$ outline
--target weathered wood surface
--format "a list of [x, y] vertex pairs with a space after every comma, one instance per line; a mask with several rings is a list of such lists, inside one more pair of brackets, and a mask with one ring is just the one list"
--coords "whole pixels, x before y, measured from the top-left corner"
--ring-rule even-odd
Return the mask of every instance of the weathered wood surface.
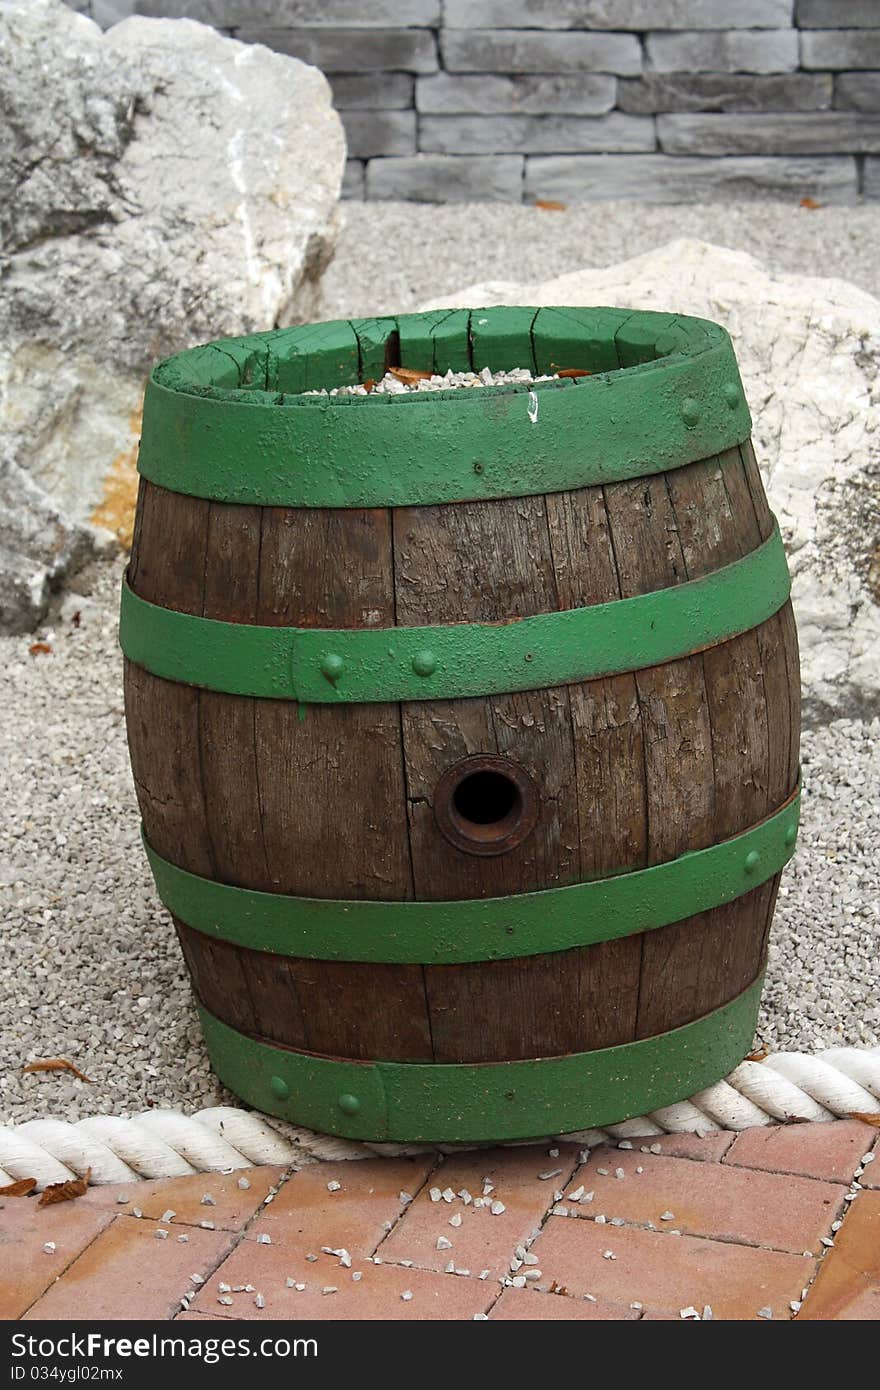
[[[503, 896], [650, 865], [727, 838], [759, 820], [786, 799], [797, 779], [799, 715], [796, 637], [789, 605], [758, 629], [695, 656], [646, 670], [567, 687], [458, 701], [307, 707], [192, 690], [127, 666], [126, 695], [133, 773], [147, 835], [159, 854], [196, 873], [248, 888], [306, 896], [400, 900]], [[769, 535], [772, 523], [750, 445], [666, 475], [544, 497], [388, 511], [301, 511], [223, 506], [142, 485], [129, 580], [137, 593], [155, 603], [228, 621], [322, 628], [496, 620], [628, 597], [698, 577], [747, 553]], [[510, 961], [426, 967], [290, 960], [215, 942], [177, 923], [195, 989], [210, 1010], [242, 1031], [310, 1051], [345, 1057], [487, 1061], [589, 1050], [663, 1032], [738, 995], [762, 966], [776, 889], [775, 879], [724, 908], [618, 942]], [[433, 789], [448, 766], [474, 753], [502, 754], [524, 767], [540, 789], [542, 808], [537, 827], [521, 845], [498, 857], [476, 857], [451, 846], [434, 824]]]

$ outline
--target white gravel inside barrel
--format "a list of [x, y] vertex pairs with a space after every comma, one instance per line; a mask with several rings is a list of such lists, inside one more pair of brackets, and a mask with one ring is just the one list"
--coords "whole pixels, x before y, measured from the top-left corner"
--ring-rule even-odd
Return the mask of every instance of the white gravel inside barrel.
[[380, 380], [372, 381], [369, 385], [357, 384], [303, 392], [307, 396], [335, 396], [398, 394], [432, 392], [454, 389], [465, 389], [514, 384], [521, 385], [537, 383], [558, 379], [557, 373], [535, 376], [526, 368], [517, 368], [506, 371], [493, 372], [487, 367], [478, 372], [449, 370], [444, 374], [427, 374], [414, 381], [403, 380], [390, 369]]
[[[0, 824], [0, 893], [4, 922], [0, 970], [0, 1121], [13, 1123], [48, 1115], [71, 1119], [102, 1112], [127, 1113], [155, 1104], [189, 1109], [227, 1099], [208, 1066], [173, 929], [155, 895], [139, 838], [137, 809], [127, 760], [116, 619], [121, 563], [100, 565], [80, 582], [89, 597], [68, 597], [54, 622], [34, 636], [0, 639], [6, 689], [0, 733], [0, 757], [6, 772]], [[880, 1043], [880, 962], [872, 935], [880, 912], [880, 875], [876, 831], [880, 798], [880, 721], [841, 720], [804, 736], [804, 824], [796, 862], [786, 873], [777, 911], [759, 1038], [772, 1048], [815, 1050], [826, 1045]], [[21, 1073], [29, 1058], [66, 1057], [93, 1080], [91, 1086], [63, 1073]], [[51, 646], [51, 653], [28, 654], [36, 638]]]

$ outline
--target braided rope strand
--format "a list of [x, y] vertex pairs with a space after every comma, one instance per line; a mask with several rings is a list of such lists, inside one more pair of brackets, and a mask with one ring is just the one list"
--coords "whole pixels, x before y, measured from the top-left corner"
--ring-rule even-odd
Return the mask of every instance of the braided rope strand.
[[[0, 1186], [24, 1178], [36, 1178], [39, 1189], [90, 1172], [92, 1184], [114, 1183], [223, 1171], [266, 1164], [304, 1165], [311, 1162], [418, 1153], [445, 1147], [387, 1143], [368, 1144], [316, 1133], [304, 1127], [231, 1106], [212, 1106], [189, 1116], [174, 1110], [152, 1109], [131, 1117], [97, 1116], [71, 1123], [50, 1118], [0, 1128]], [[589, 1148], [607, 1141], [675, 1133], [708, 1133], [723, 1129], [738, 1130], [792, 1120], [826, 1121], [855, 1113], [880, 1114], [880, 1049], [835, 1048], [815, 1056], [789, 1052], [768, 1056], [763, 1062], [743, 1061], [727, 1078], [683, 1101], [615, 1124], [562, 1136]]]

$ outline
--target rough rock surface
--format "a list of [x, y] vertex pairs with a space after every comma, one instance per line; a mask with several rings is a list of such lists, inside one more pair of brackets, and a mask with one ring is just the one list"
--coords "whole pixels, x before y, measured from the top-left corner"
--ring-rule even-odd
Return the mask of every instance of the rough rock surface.
[[90, 518], [115, 529], [114, 491], [130, 493], [143, 378], [155, 358], [205, 339], [272, 327], [315, 315], [319, 275], [333, 251], [338, 228], [338, 197], [345, 155], [343, 132], [322, 73], [294, 59], [233, 41], [195, 22], [131, 18], [103, 35], [98, 26], [56, 0], [0, 4], [0, 418], [0, 625], [20, 631], [41, 618], [51, 586], [95, 544]]
[[723, 323], [732, 335], [754, 421], [754, 443], [772, 505], [778, 517], [788, 552], [801, 646], [806, 718], [876, 714], [880, 697], [880, 327], [880, 301], [843, 280], [772, 274], [751, 255], [684, 238], [615, 266], [574, 272], [536, 285], [489, 282], [432, 302], [430, 307], [512, 304], [597, 304], [688, 312]]

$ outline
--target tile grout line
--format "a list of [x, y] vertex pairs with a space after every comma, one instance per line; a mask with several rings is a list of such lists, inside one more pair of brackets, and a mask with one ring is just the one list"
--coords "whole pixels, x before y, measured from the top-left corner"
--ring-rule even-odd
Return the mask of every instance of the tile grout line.
[[[292, 1163], [269, 1190], [248, 1219], [237, 1231], [226, 1232], [234, 1239], [223, 1253], [206, 1271], [203, 1277], [203, 1284], [199, 1285], [193, 1294], [193, 1300], [227, 1259], [236, 1251], [245, 1240], [247, 1231], [263, 1212], [265, 1207], [270, 1204], [270, 1198], [274, 1199], [286, 1184], [299, 1170]], [[184, 1295], [180, 1296], [176, 1309], [168, 1321], [176, 1321], [182, 1313], [190, 1311], [189, 1303], [185, 1309], [182, 1305]]]
[[[683, 1237], [726, 1245], [734, 1245], [744, 1249], [753, 1249], [785, 1255], [792, 1255], [799, 1258], [821, 1259], [824, 1251], [812, 1251], [808, 1253], [803, 1249], [787, 1249], [779, 1246], [762, 1244], [729, 1236], [681, 1230], [676, 1237], [672, 1231], [650, 1226], [647, 1223], [624, 1219], [624, 1225], [612, 1228], [616, 1230], [641, 1230], [650, 1235], [675, 1239]], [[596, 1223], [595, 1217], [587, 1213], [570, 1215], [567, 1219]], [[597, 1223], [610, 1225], [611, 1218], [607, 1218], [607, 1223]]]
[[45, 1286], [37, 1296], [18, 1314], [16, 1321], [23, 1319], [28, 1312], [55, 1286], [102, 1235], [113, 1226], [118, 1214], [111, 1211], [108, 1215], [108, 1221], [100, 1230], [96, 1231], [92, 1238], [77, 1252], [51, 1282]]
[[[411, 1195], [413, 1200], [408, 1203], [402, 1204], [402, 1208], [398, 1213], [396, 1219], [391, 1222], [389, 1229], [385, 1230], [367, 1258], [372, 1259], [381, 1249], [413, 1205], [416, 1199], [428, 1184], [433, 1176], [442, 1166], [445, 1155], [439, 1153], [434, 1163], [426, 1173], [422, 1181]], [[398, 1262], [391, 1260], [388, 1264], [397, 1264]]]

